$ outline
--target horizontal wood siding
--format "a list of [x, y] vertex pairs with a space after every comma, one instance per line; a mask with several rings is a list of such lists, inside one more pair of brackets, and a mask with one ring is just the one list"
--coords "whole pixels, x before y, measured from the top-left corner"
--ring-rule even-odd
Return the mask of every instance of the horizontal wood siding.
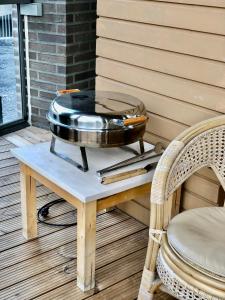
[[[98, 0], [97, 45], [97, 78], [96, 89], [119, 91], [133, 95], [141, 99], [145, 104], [148, 112], [149, 118], [145, 139], [153, 143], [160, 141], [166, 146], [176, 136], [186, 128], [200, 121], [225, 113], [225, 5], [223, 0], [159, 0], [155, 1], [133, 0]], [[224, 196], [221, 192], [221, 188], [212, 171], [205, 168], [189, 179], [185, 185], [183, 193], [182, 208], [187, 209], [195, 207], [208, 206], [221, 204]], [[146, 224], [149, 199], [133, 199], [135, 200], [120, 207]]]
[[148, 3], [144, 0], [109, 0], [105, 1], [99, 1], [98, 10], [99, 15], [109, 18], [138, 22], [147, 24], [164, 26], [177, 28], [180, 29], [186, 29], [218, 34], [225, 34], [225, 11], [218, 8], [206, 7], [187, 5], [178, 5], [174, 3], [167, 3], [152, 1], [148, 1]]
[[[223, 35], [218, 35], [194, 31], [147, 24], [132, 21], [127, 21], [103, 17], [98, 20], [97, 29], [97, 34], [104, 37], [136, 44], [149, 47], [181, 53], [225, 62], [225, 55], [223, 50], [225, 46], [225, 41]], [[209, 47], [205, 47], [206, 44], [211, 46]]]
[[193, 80], [211, 85], [225, 88], [224, 64], [220, 62], [195, 57], [172, 52], [165, 51], [133, 44], [126, 43], [124, 42], [111, 40], [104, 38], [98, 38], [97, 49], [98, 55], [107, 58], [117, 61], [137, 66], [166, 74], [168, 74], [182, 78]]
[[173, 0], [156, 0], [154, 1], [161, 2], [167, 2], [179, 4], [197, 5], [203, 6], [214, 7], [218, 7], [225, 8], [225, 4], [224, 0]]

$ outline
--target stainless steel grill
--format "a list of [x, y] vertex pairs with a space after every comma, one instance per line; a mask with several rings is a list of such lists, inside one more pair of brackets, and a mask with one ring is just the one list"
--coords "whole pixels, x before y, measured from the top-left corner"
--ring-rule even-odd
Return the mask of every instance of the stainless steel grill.
[[[50, 151], [62, 157], [60, 154], [55, 151], [55, 141], [56, 137], [80, 146], [83, 162], [83, 166], [75, 162], [69, 161], [84, 171], [88, 171], [88, 166], [85, 147], [115, 147], [127, 145], [139, 141], [141, 154], [144, 152], [143, 141], [143, 137], [145, 130], [147, 120], [145, 107], [143, 103], [135, 97], [120, 93], [99, 91], [86, 91], [62, 95], [56, 98], [51, 104], [47, 117], [50, 122], [50, 126], [53, 136]], [[67, 157], [62, 158], [69, 160]]]

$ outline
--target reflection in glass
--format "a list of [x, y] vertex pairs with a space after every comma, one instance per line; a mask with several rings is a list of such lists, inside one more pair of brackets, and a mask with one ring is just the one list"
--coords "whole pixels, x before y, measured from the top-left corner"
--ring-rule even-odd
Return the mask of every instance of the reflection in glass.
[[[16, 13], [14, 23], [12, 23], [13, 16], [12, 18], [13, 9], [12, 5], [0, 5], [0, 124], [3, 123], [3, 124], [11, 122], [17, 120], [21, 118], [21, 113], [17, 107], [21, 107], [20, 82], [19, 53], [18, 55], [18, 29], [16, 26]], [[18, 85], [18, 92], [17, 94], [16, 85]], [[13, 29], [12, 24], [15, 24]]]

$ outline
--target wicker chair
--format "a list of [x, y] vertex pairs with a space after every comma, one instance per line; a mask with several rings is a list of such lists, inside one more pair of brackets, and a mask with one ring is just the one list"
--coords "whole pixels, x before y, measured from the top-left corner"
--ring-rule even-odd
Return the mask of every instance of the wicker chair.
[[224, 115], [200, 123], [188, 129], [171, 142], [159, 162], [153, 180], [151, 194], [151, 212], [148, 249], [138, 299], [142, 300], [153, 299], [154, 294], [159, 286], [177, 299], [212, 300], [225, 299], [225, 207], [206, 207], [189, 210], [181, 213], [172, 218], [175, 195], [183, 182], [195, 172], [203, 167], [212, 167], [224, 190], [225, 188], [225, 116]]

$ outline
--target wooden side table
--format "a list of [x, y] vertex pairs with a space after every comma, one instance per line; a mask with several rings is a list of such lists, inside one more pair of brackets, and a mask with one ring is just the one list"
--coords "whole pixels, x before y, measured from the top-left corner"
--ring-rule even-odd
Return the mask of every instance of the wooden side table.
[[[102, 185], [99, 180], [96, 174], [96, 170], [128, 158], [134, 155], [132, 153], [120, 148], [104, 149], [87, 149], [90, 170], [85, 173], [79, 170], [72, 165], [49, 152], [49, 143], [42, 143], [12, 150], [13, 155], [18, 158], [21, 163], [21, 196], [23, 235], [28, 240], [38, 237], [37, 224], [36, 195], [36, 181], [38, 181], [74, 206], [77, 210], [77, 285], [83, 292], [92, 289], [95, 285], [95, 262], [96, 240], [96, 213], [101, 210], [111, 207], [123, 202], [131, 200], [138, 196], [143, 195], [150, 192], [150, 185], [153, 175], [153, 171], [143, 175], [107, 185]], [[59, 142], [59, 147], [61, 152], [65, 152], [73, 157], [76, 161], [79, 160], [79, 149], [75, 146]], [[124, 170], [128, 170], [137, 167], [143, 167], [152, 160], [148, 160], [127, 168]], [[149, 144], [145, 144], [146, 150], [153, 147]], [[131, 146], [138, 149], [138, 143]]]

